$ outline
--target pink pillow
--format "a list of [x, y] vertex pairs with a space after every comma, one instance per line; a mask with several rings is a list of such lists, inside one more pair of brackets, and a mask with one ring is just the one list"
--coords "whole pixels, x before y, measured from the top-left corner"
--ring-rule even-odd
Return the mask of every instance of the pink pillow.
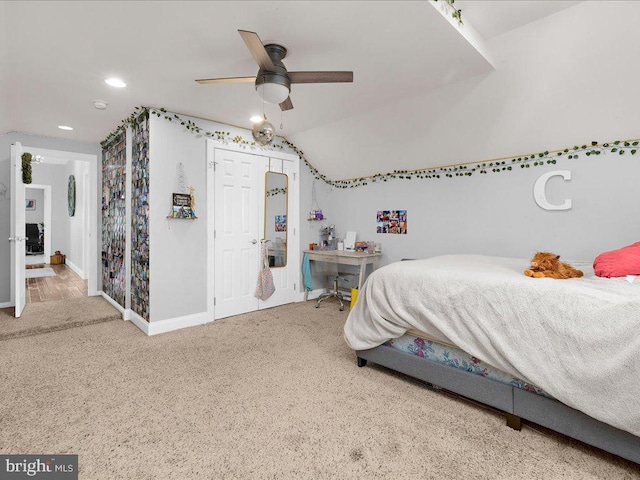
[[593, 267], [596, 275], [602, 277], [620, 277], [628, 275], [640, 275], [640, 241], [633, 244], [619, 249], [603, 253], [597, 256], [594, 262]]

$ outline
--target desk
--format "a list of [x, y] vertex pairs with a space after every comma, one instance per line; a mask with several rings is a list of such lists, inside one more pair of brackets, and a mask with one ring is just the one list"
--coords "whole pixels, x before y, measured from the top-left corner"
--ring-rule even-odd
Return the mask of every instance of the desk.
[[310, 261], [327, 261], [328, 258], [332, 258], [335, 254], [338, 263], [345, 265], [352, 265], [360, 267], [358, 288], [360, 291], [365, 279], [367, 265], [372, 264], [372, 271], [378, 268], [378, 263], [382, 253], [375, 253], [371, 254], [340, 250], [315, 250], [311, 251], [307, 250], [303, 253], [308, 253]]

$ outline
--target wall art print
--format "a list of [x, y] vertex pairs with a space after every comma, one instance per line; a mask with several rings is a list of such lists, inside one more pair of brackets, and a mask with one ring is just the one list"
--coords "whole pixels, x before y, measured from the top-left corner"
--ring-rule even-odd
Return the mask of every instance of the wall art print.
[[378, 211], [376, 219], [376, 233], [385, 234], [407, 234], [407, 210], [387, 210], [385, 211]]
[[74, 175], [70, 175], [68, 179], [68, 213], [69, 217], [73, 217], [75, 215], [76, 201], [76, 183]]

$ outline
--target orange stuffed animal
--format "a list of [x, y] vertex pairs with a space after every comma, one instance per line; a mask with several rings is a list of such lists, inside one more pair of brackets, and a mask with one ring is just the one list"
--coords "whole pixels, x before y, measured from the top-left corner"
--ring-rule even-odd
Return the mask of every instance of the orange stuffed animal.
[[583, 272], [574, 268], [568, 264], [560, 261], [560, 255], [547, 252], [537, 252], [531, 260], [530, 268], [524, 271], [525, 275], [536, 278], [550, 278], [559, 279], [578, 278], [583, 276]]

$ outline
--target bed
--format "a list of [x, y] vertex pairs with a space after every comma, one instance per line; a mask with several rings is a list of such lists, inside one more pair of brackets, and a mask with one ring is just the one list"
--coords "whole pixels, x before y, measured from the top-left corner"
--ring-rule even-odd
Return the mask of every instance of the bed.
[[508, 426], [519, 428], [521, 419], [525, 419], [640, 464], [640, 282], [621, 278], [608, 279], [596, 277], [589, 265], [572, 263], [585, 272], [584, 278], [567, 280], [535, 279], [522, 275], [529, 260], [473, 255], [448, 255], [428, 259], [393, 263], [377, 270], [369, 276], [344, 327], [345, 340], [356, 353], [360, 368], [370, 361], [414, 377], [505, 412]]

